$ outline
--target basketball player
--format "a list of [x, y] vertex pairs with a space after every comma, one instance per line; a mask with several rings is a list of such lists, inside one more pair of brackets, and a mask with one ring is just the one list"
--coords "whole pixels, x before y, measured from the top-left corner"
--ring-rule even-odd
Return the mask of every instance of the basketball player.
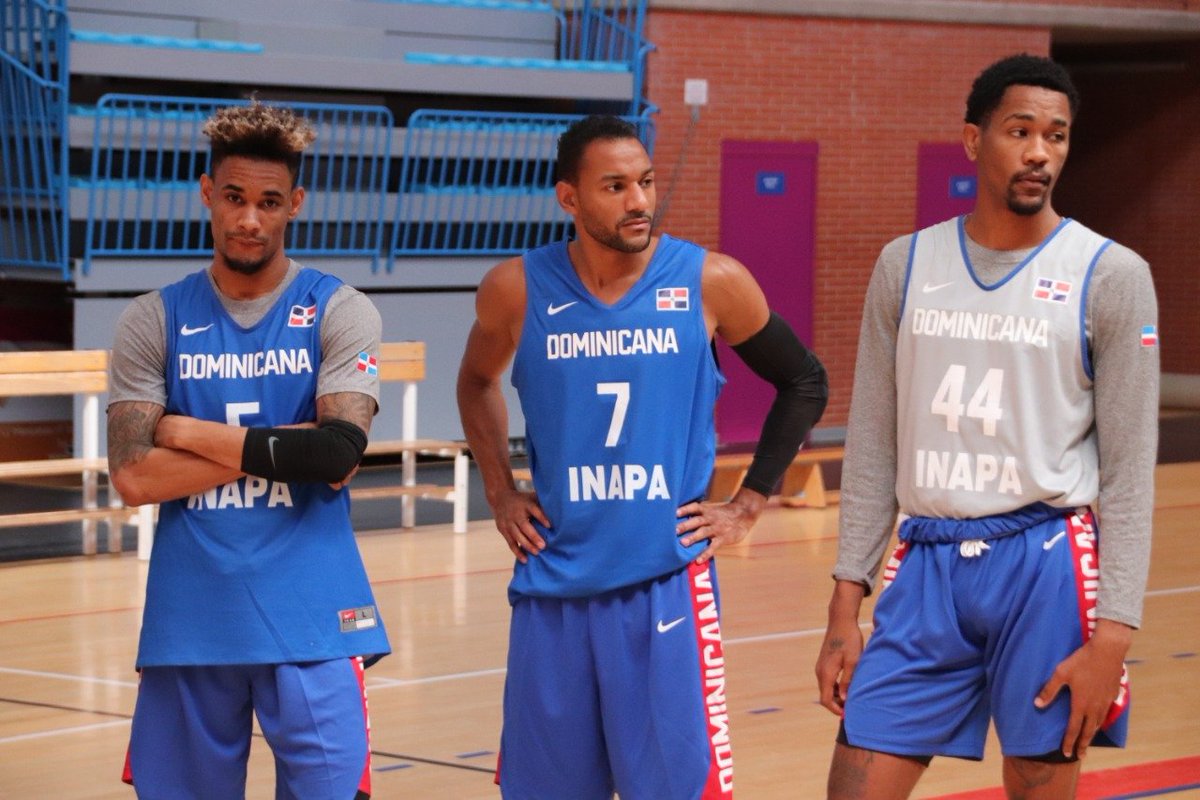
[[[1134, 253], [1053, 210], [1051, 194], [1067, 155], [1079, 98], [1065, 69], [1048, 59], [1021, 54], [995, 63], [978, 75], [967, 101], [964, 148], [979, 170], [974, 212], [894, 241], [883, 249], [868, 289], [857, 362], [843, 478], [839, 551], [828, 628], [816, 667], [822, 705], [844, 717], [829, 776], [830, 798], [906, 798], [934, 754], [980, 760], [990, 717], [995, 724], [1004, 757], [1003, 781], [1010, 798], [1072, 798], [1082, 757], [1090, 744], [1123, 745], [1129, 700], [1123, 660], [1140, 619], [1148, 564], [1157, 424], [1157, 308], [1148, 265]], [[857, 617], [863, 597], [870, 590], [899, 510], [899, 545], [887, 565], [870, 641], [864, 650]]]
[[253, 712], [276, 758], [277, 798], [369, 798], [369, 747], [362, 664], [390, 651], [351, 528], [347, 492], [341, 486], [358, 466], [377, 405], [380, 316], [368, 299], [335, 278], [297, 265], [283, 253], [284, 230], [301, 209], [305, 190], [295, 183], [302, 152], [315, 136], [311, 126], [288, 110], [257, 104], [220, 110], [204, 126], [212, 147], [210, 172], [200, 179], [201, 198], [210, 212], [215, 255], [209, 268], [134, 301], [117, 323], [107, 447], [113, 481], [127, 503], [161, 503], [137, 660], [141, 676], [125, 776], [142, 798], [243, 798]]
[[[615, 790], [623, 800], [678, 800], [732, 796], [732, 775], [714, 553], [746, 537], [776, 483], [824, 408], [827, 391], [824, 369], [768, 304], [751, 274], [734, 259], [652, 231], [655, 197], [654, 168], [632, 125], [613, 117], [589, 117], [571, 126], [559, 140], [557, 199], [574, 220], [578, 238], [542, 247], [497, 265], [483, 280], [459, 377], [458, 396], [464, 426], [499, 530], [517, 560], [509, 590], [512, 614], [498, 783], [505, 798], [610, 798]], [[711, 346], [714, 332], [726, 340], [751, 368], [778, 388], [748, 475], [729, 504], [702, 504], [714, 457], [714, 403], [723, 380]], [[522, 405], [535, 492], [516, 491], [508, 462], [507, 413], [498, 381], [515, 353], [512, 376]]]

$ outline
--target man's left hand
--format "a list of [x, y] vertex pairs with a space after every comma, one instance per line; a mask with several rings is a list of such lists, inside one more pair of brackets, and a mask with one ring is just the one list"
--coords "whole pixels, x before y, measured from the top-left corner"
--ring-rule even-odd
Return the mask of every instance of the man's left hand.
[[757, 520], [766, 502], [766, 498], [756, 492], [742, 488], [729, 503], [709, 503], [693, 502], [677, 508], [677, 517], [683, 518], [676, 527], [677, 534], [681, 535], [680, 543], [685, 546], [707, 539], [709, 544], [695, 560], [695, 564], [703, 564], [712, 557], [717, 549], [729, 545], [737, 544], [745, 538]]
[[1062, 746], [1063, 755], [1083, 757], [1093, 737], [1106, 717], [1120, 690], [1120, 683], [1124, 668], [1124, 659], [1131, 643], [1132, 629], [1118, 622], [1100, 619], [1092, 637], [1081, 647], [1057, 665], [1051, 678], [1042, 688], [1034, 702], [1037, 708], [1045, 708], [1064, 687], [1070, 689], [1071, 711]]

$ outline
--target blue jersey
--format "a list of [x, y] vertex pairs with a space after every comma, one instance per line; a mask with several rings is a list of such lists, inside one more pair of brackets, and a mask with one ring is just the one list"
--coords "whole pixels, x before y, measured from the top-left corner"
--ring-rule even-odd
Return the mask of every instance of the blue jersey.
[[701, 304], [701, 273], [706, 251], [693, 244], [663, 235], [641, 278], [612, 306], [599, 302], [582, 284], [569, 259], [565, 241], [530, 251], [524, 258], [527, 299], [524, 323], [514, 362], [513, 377], [526, 422], [526, 439], [534, 486], [552, 527], [546, 530], [535, 522], [547, 545], [542, 552], [515, 567], [509, 599], [519, 596], [582, 597], [644, 581], [678, 570], [702, 551], [706, 542], [683, 548], [675, 532], [677, 507], [702, 497], [710, 478], [715, 448], [714, 403], [724, 381], [715, 362]]
[[[336, 491], [323, 483], [283, 482], [247, 476], [208, 491], [162, 504], [150, 566], [137, 666], [248, 664], [313, 661], [390, 652], [351, 527], [347, 489]], [[166, 412], [242, 426], [268, 427], [314, 420], [317, 379], [321, 361], [320, 327], [326, 303], [342, 282], [334, 277], [303, 268], [257, 325], [243, 329], [224, 309], [205, 272], [196, 273], [161, 291], [166, 317]]]

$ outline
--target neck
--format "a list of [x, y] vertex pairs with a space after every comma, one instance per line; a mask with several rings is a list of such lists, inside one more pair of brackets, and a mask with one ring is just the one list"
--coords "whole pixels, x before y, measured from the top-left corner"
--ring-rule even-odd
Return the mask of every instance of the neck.
[[573, 267], [585, 287], [600, 298], [610, 289], [627, 287], [641, 276], [655, 251], [659, 237], [653, 236], [648, 247], [641, 252], [631, 253], [616, 250], [587, 238], [580, 238], [568, 244], [568, 252]]
[[998, 211], [990, 212], [977, 205], [964, 224], [967, 235], [979, 245], [994, 250], [1020, 250], [1038, 246], [1060, 223], [1062, 219], [1048, 203], [1036, 215], [1024, 216], [1015, 213], [1006, 207]]
[[210, 267], [212, 277], [223, 295], [235, 300], [249, 300], [266, 295], [275, 289], [283, 279], [287, 272], [290, 260], [281, 253], [253, 275], [248, 275], [230, 268], [221, 256], [216, 256]]

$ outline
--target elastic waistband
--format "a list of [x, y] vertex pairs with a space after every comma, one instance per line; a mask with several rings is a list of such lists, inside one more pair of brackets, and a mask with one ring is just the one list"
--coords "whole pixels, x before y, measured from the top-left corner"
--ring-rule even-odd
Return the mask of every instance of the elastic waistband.
[[942, 543], [994, 539], [1016, 534], [1048, 520], [1075, 512], [1074, 508], [1057, 508], [1038, 502], [1014, 511], [980, 518], [956, 519], [914, 516], [902, 521], [898, 535], [901, 541], [929, 543]]

